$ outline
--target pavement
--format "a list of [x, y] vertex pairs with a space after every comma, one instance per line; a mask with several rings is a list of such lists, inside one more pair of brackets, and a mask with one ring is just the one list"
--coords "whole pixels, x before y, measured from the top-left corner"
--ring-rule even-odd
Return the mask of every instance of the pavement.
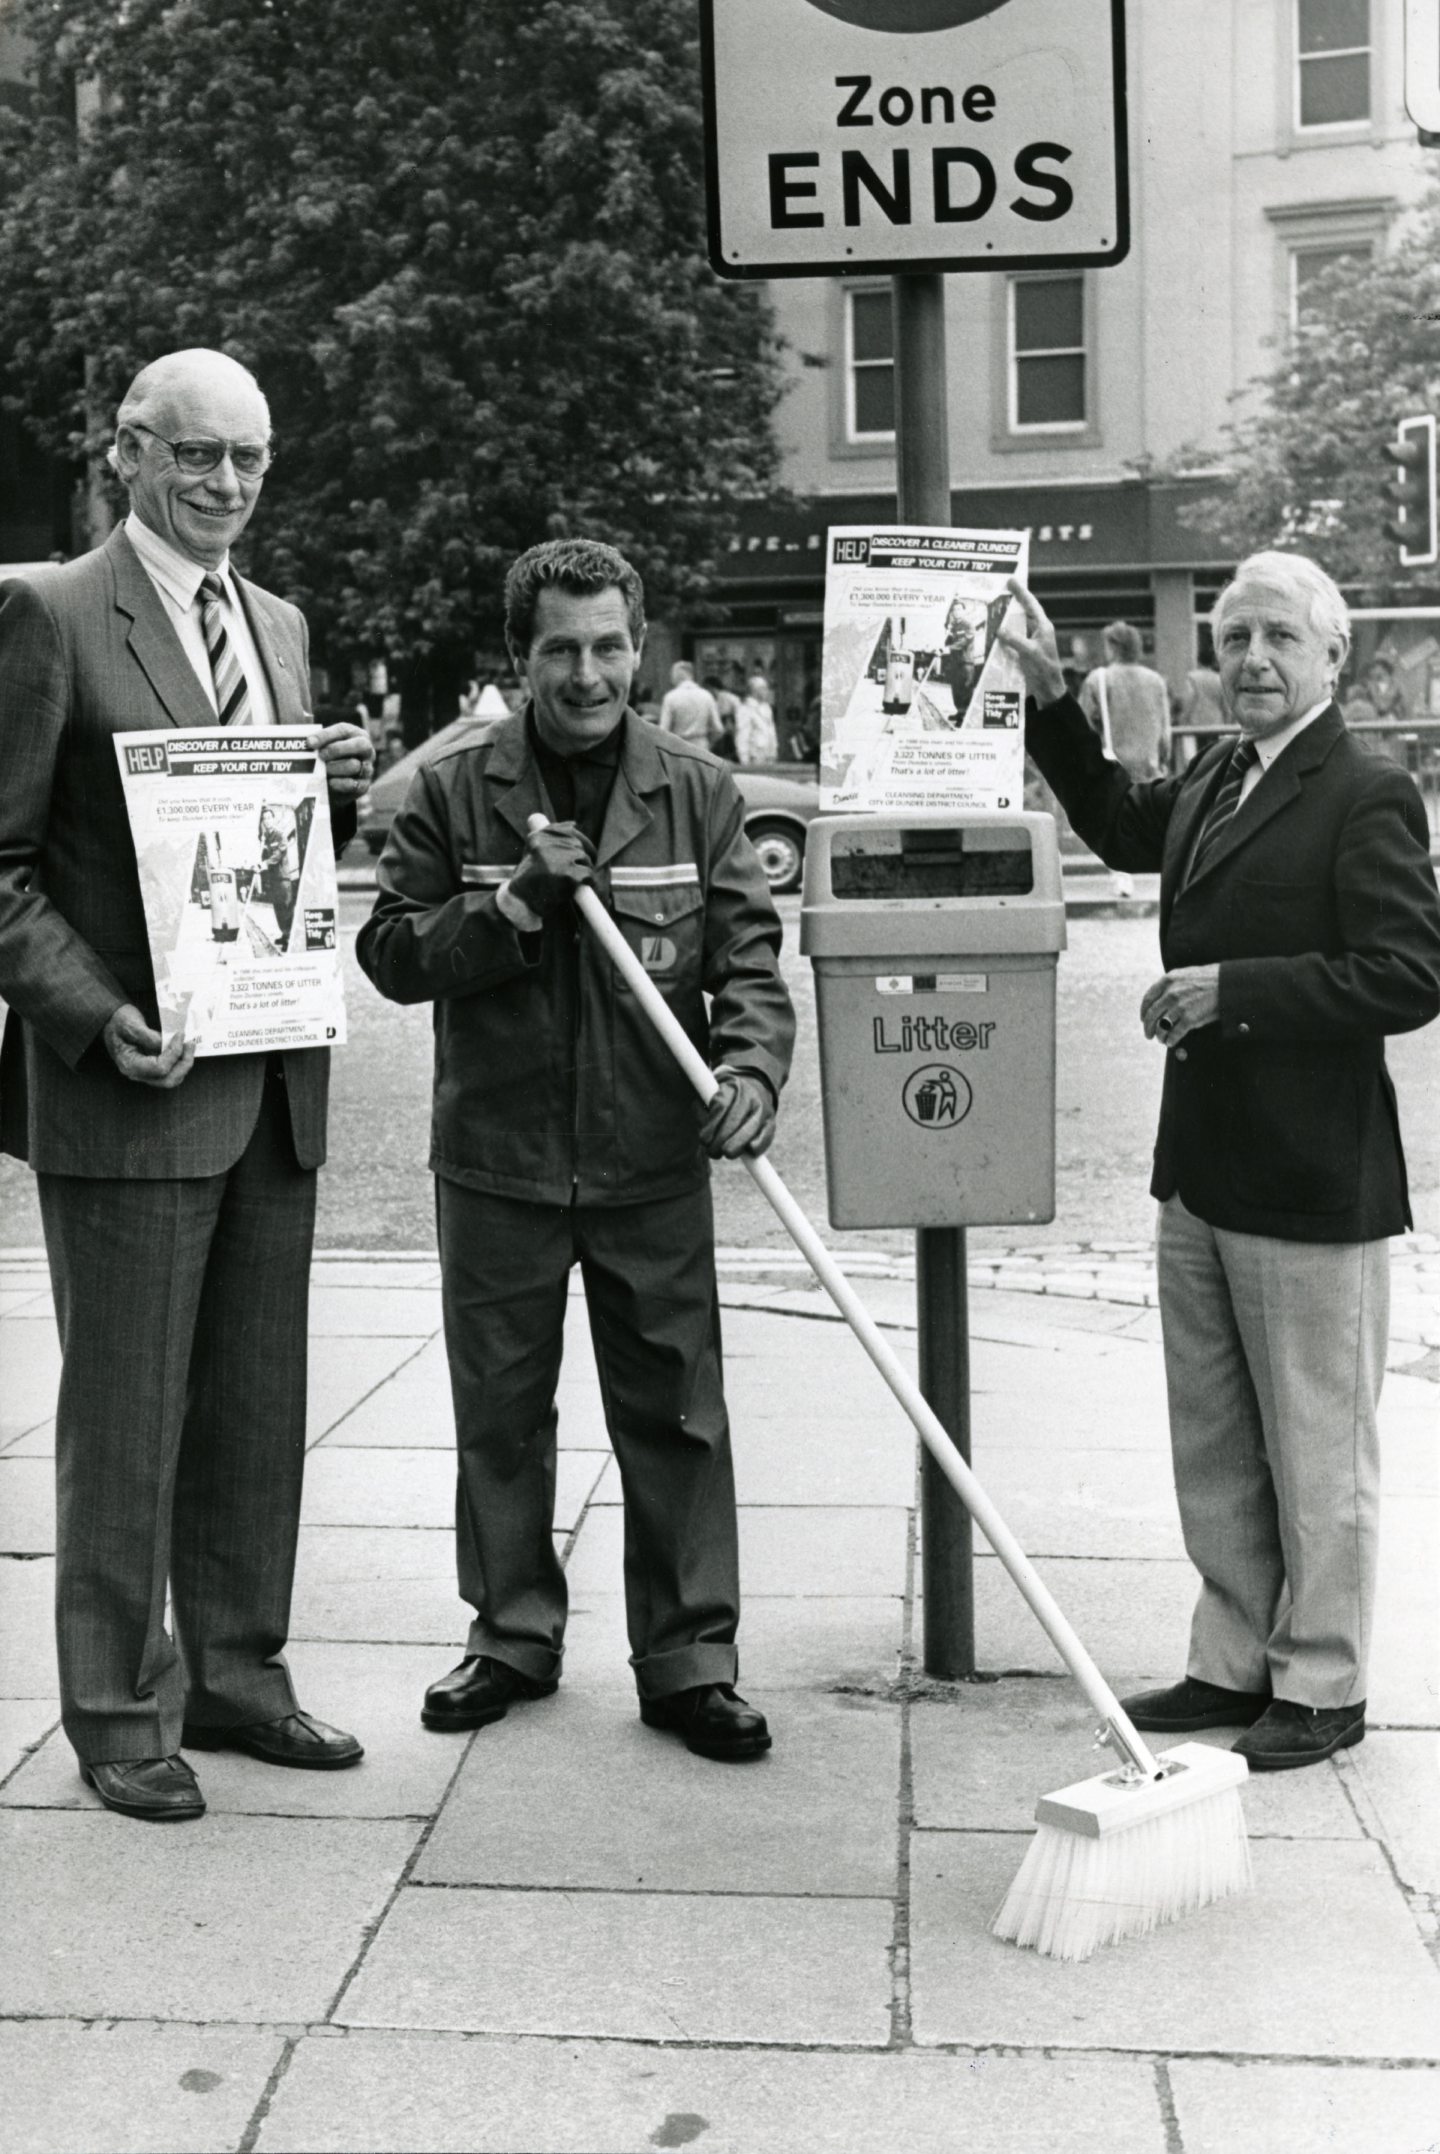
[[[914, 1446], [904, 1419], [830, 1306], [775, 1252], [724, 1251], [721, 1268], [745, 1578], [742, 1688], [770, 1714], [776, 1748], [751, 1766], [714, 1765], [639, 1723], [625, 1657], [618, 1490], [578, 1297], [569, 1310], [556, 1527], [573, 1598], [561, 1691], [470, 1737], [421, 1730], [422, 1687], [457, 1659], [466, 1619], [453, 1587], [451, 1421], [434, 1257], [331, 1252], [316, 1260], [312, 1299], [312, 1435], [290, 1655], [304, 1704], [365, 1740], [363, 1765], [343, 1774], [284, 1773], [232, 1754], [195, 1758], [211, 1808], [203, 1822], [160, 1831], [99, 1808], [58, 1729], [52, 1639], [52, 1420], [58, 1359], [44, 1261], [22, 1250], [0, 1261], [0, 2140], [4, 2154], [400, 2149], [551, 2154], [686, 2147], [728, 2154], [1432, 2154], [1440, 2144], [1440, 1664], [1436, 1553], [1440, 1247], [1420, 1236], [1397, 1247], [1396, 1334], [1384, 1399], [1383, 1558], [1366, 1742], [1316, 1769], [1256, 1779], [1245, 1789], [1255, 1892], [1068, 1967], [993, 1941], [987, 1925], [1023, 1855], [1036, 1796], [1101, 1769], [1086, 1707], [993, 1557], [976, 1555], [978, 1681], [947, 1685], [923, 1676]], [[1111, 1681], [1121, 1690], [1182, 1672], [1191, 1592], [1168, 1473], [1160, 1344], [1149, 1252], [1135, 1243], [989, 1252], [971, 1267], [975, 1466]], [[906, 1263], [862, 1251], [845, 1263], [903, 1358], [914, 1354], [914, 1289]]]

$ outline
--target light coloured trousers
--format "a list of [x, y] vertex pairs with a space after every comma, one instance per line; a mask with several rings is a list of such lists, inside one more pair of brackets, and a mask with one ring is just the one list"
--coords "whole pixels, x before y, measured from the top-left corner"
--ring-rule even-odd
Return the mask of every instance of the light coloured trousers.
[[1160, 1206], [1157, 1257], [1175, 1482], [1185, 1545], [1203, 1580], [1192, 1623], [1188, 1673], [1215, 1684], [1327, 1709], [1365, 1699], [1378, 1544], [1379, 1450], [1376, 1414], [1385, 1365], [1389, 1310], [1388, 1242], [1302, 1243], [1213, 1228], [1190, 1213], [1176, 1195]]

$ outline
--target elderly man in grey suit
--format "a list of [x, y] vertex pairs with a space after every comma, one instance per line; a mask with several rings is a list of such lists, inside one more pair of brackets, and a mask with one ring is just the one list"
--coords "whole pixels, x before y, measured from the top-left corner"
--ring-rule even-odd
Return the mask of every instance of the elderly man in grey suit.
[[[0, 1145], [36, 1171], [63, 1355], [57, 1415], [57, 1633], [63, 1722], [90, 1786], [117, 1813], [157, 1822], [201, 1816], [205, 1801], [180, 1748], [236, 1748], [278, 1765], [336, 1769], [358, 1761], [360, 1744], [300, 1711], [284, 1661], [305, 1439], [306, 1307], [318, 1167], [324, 1156], [329, 1054], [316, 1050], [197, 1059], [179, 1039], [162, 1046], [139, 881], [111, 736], [129, 729], [309, 723], [306, 628], [299, 611], [235, 574], [228, 555], [253, 513], [270, 459], [269, 407], [250, 373], [223, 354], [203, 350], [169, 354], [141, 371], [121, 404], [111, 462], [129, 492], [130, 515], [99, 550], [0, 586], [0, 990], [10, 1007], [0, 1064]], [[373, 756], [366, 734], [348, 723], [319, 732], [338, 842], [348, 835]]]

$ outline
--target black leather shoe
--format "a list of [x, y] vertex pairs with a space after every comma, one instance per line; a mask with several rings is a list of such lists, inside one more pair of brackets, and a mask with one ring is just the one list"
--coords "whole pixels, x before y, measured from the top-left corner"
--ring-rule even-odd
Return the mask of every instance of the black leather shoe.
[[433, 1730], [463, 1730], [481, 1727], [503, 1718], [512, 1704], [555, 1694], [559, 1681], [529, 1678], [516, 1668], [488, 1656], [469, 1656], [426, 1690], [421, 1716], [422, 1724]]
[[190, 1765], [177, 1755], [148, 1760], [81, 1763], [81, 1776], [109, 1809], [127, 1817], [150, 1822], [180, 1822], [204, 1816], [207, 1805]]
[[1249, 1726], [1263, 1715], [1271, 1702], [1269, 1693], [1253, 1693], [1230, 1690], [1188, 1675], [1176, 1685], [1143, 1693], [1119, 1701], [1137, 1730], [1167, 1734], [1187, 1732], [1221, 1726]]
[[206, 1750], [234, 1749], [273, 1765], [314, 1770], [340, 1770], [360, 1762], [365, 1752], [355, 1736], [333, 1728], [301, 1710], [271, 1722], [229, 1727], [184, 1724], [181, 1743], [188, 1748]]
[[1365, 1701], [1338, 1709], [1317, 1709], [1285, 1700], [1274, 1700], [1263, 1716], [1231, 1747], [1246, 1760], [1252, 1772], [1294, 1769], [1323, 1761], [1340, 1749], [1360, 1743], [1365, 1736]]
[[738, 1696], [732, 1684], [701, 1685], [656, 1699], [640, 1699], [640, 1717], [645, 1725], [679, 1733], [692, 1753], [722, 1761], [741, 1761], [760, 1756], [773, 1745], [764, 1715]]

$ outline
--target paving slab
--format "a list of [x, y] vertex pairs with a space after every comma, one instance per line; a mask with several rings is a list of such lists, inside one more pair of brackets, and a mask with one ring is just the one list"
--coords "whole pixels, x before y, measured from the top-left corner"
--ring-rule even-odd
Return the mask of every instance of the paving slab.
[[[406, 1817], [426, 1820], [439, 1808], [468, 1739], [462, 1734], [437, 1734], [421, 1728], [419, 1714], [424, 1688], [458, 1658], [458, 1649], [429, 1646], [333, 1645], [301, 1642], [287, 1652], [301, 1704], [329, 1723], [355, 1732], [366, 1749], [360, 1765], [339, 1773], [280, 1770], [236, 1752], [186, 1753], [200, 1780], [211, 1813], [309, 1817]], [[101, 1811], [98, 1797], [80, 1779], [68, 1741], [57, 1731], [0, 1790], [0, 1806]]]
[[[1113, 1687], [1134, 1688], [1152, 1680], [1175, 1680], [1184, 1671], [1196, 1577], [1187, 1561], [1129, 1560], [1108, 1561], [1054, 1558], [1041, 1563], [1041, 1573], [1068, 1619]], [[1064, 1672], [1062, 1660], [997, 1559], [983, 1550], [978, 1538], [974, 1572], [977, 1663], [983, 1672]], [[916, 1594], [915, 1635], [922, 1636], [923, 1599]]]
[[473, 1613], [458, 1597], [452, 1538], [432, 1530], [405, 1528], [349, 1528], [301, 1526], [291, 1624], [291, 1639], [320, 1639], [453, 1645], [464, 1639]]
[[923, 1832], [911, 1842], [912, 2015], [916, 2041], [1112, 2049], [1120, 2036], [1127, 2050], [1353, 2059], [1440, 2059], [1440, 1972], [1425, 1951], [1382, 1851], [1369, 1841], [1253, 1841], [1256, 1889], [1070, 1966], [994, 1940], [988, 1928], [1021, 1862], [1026, 1842], [1018, 1836]]
[[9, 1317], [0, 1323], [0, 1445], [7, 1446], [53, 1413], [61, 1360], [59, 1345], [52, 1317], [47, 1313], [36, 1318]]
[[[741, 1578], [745, 1593], [779, 1595], [837, 1594], [850, 1599], [901, 1591], [905, 1577], [908, 1516], [904, 1509], [864, 1507], [841, 1508], [767, 1507], [741, 1504], [739, 1516]], [[619, 1508], [598, 1506], [590, 1514], [568, 1567], [574, 1592], [615, 1590], [622, 1576], [623, 1520]]]
[[592, 1892], [522, 1892], [410, 1886], [398, 1897], [335, 2016], [341, 2025], [603, 2036], [641, 2040], [884, 2047], [890, 2026], [892, 1908], [887, 1901]]
[[580, 1888], [612, 1891], [806, 1894], [854, 1897], [895, 1893], [902, 1715], [897, 1708], [864, 1698], [790, 1695], [772, 1752], [733, 1767], [693, 1756], [675, 1736], [642, 1726], [631, 1695], [585, 1692], [566, 1686], [556, 1697], [511, 1715], [472, 1746], [415, 1873], [418, 1882]]
[[1334, 1760], [1341, 1783], [1355, 1794], [1356, 1806], [1386, 1847], [1401, 1883], [1412, 1891], [1440, 1896], [1440, 1737], [1433, 1732], [1399, 1732], [1370, 1729], [1364, 1742]]
[[59, 1697], [0, 1701], [0, 1783], [4, 1782], [51, 1733], [59, 1719]]
[[[302, 1515], [303, 1524], [319, 1526], [411, 1527], [454, 1534], [456, 1467], [454, 1453], [431, 1448], [389, 1448], [334, 1445], [319, 1448], [307, 1459]], [[565, 1452], [558, 1457], [555, 1527], [571, 1531], [610, 1461], [609, 1453]], [[5, 1461], [0, 1461], [0, 1493], [3, 1497]]]
[[1169, 1452], [1095, 1448], [1072, 1450], [1064, 1444], [1049, 1450], [1033, 1444], [1013, 1445], [992, 1431], [974, 1440], [973, 1469], [1028, 1554], [1037, 1559], [1053, 1555], [1110, 1558], [1176, 1558], [1184, 1555]]
[[1440, 1724], [1440, 1523], [1440, 1504], [1425, 1498], [1384, 1498], [1368, 1695], [1369, 1717], [1377, 1723], [1432, 1728]]
[[1440, 2078], [1433, 2069], [1377, 2069], [1372, 2067], [1242, 2063], [1177, 2059], [1168, 2068], [1183, 2154], [1321, 2154], [1433, 2154], [1440, 2141]]
[[54, 1435], [55, 1423], [52, 1417], [38, 1423], [24, 1435], [12, 1439], [9, 1444], [0, 1448], [5, 1458], [45, 1458], [53, 1460], [55, 1449]]
[[49, 1699], [59, 1695], [53, 1624], [55, 1567], [53, 1558], [0, 1557], [0, 1697], [11, 1699]]
[[418, 1342], [412, 1338], [326, 1337], [311, 1337], [308, 1349], [308, 1438], [313, 1445], [378, 1386], [392, 1377], [414, 1357]]
[[[904, 1603], [898, 1591], [890, 1597], [812, 1597], [802, 1600], [744, 1594], [739, 1639], [741, 1686], [763, 1706], [766, 1693], [808, 1689], [828, 1690], [838, 1686], [876, 1690], [894, 1680], [904, 1637]], [[632, 1686], [623, 1597], [586, 1590], [572, 1592], [565, 1646], [565, 1682], [576, 1687]]]
[[150, 1829], [111, 1814], [9, 1811], [0, 1816], [0, 1867], [8, 1881], [0, 1906], [0, 2015], [282, 2022], [322, 2018], [409, 1858], [420, 1827], [412, 1822], [214, 1816], [166, 1830]]
[[312, 1337], [427, 1337], [438, 1333], [442, 1321], [439, 1288], [414, 1285], [387, 1287], [330, 1286], [312, 1283], [309, 1299], [309, 1326]]
[[1053, 2145], [1056, 2117], [1064, 2116], [1064, 2154], [1164, 2154], [1167, 2142], [1151, 2066], [1126, 2060], [1022, 2058], [992, 2054], [862, 2054], [665, 2048], [632, 2044], [353, 2032], [345, 2040], [304, 2038], [270, 2106], [257, 2142], [259, 2154], [514, 2154], [515, 2148], [545, 2148], [548, 2154], [652, 2154], [653, 2148], [693, 2146], [696, 2154], [943, 2154], [1034, 2154]]
[[[1026, 1830], [1032, 1825], [1036, 1800], [1047, 1792], [1115, 1769], [1113, 1754], [1092, 1744], [1096, 1718], [1075, 1684], [1059, 1678], [953, 1686], [948, 1698], [916, 1700], [909, 1715], [915, 1821], [919, 1827], [977, 1831]], [[1332, 1763], [1299, 1772], [1251, 1776], [1241, 1794], [1250, 1837], [1362, 1840], [1365, 1833]], [[1188, 1738], [1228, 1749], [1238, 1730]]]
[[1080, 1352], [1071, 1339], [1064, 1353], [1053, 1352], [1028, 1339], [1019, 1344], [975, 1342], [972, 1358], [972, 1429], [976, 1450], [1031, 1450], [1063, 1467], [1073, 1455], [1095, 1451], [1146, 1452], [1168, 1463], [1170, 1453], [1163, 1367], [1153, 1352], [1130, 1341], [1086, 1340]]
[[225, 2154], [238, 2145], [283, 2049], [283, 2037], [272, 2031], [191, 2026], [78, 2024], [43, 2020], [0, 2024], [0, 2081], [5, 2087], [3, 2145], [12, 2154], [174, 2154]]
[[[407, 1338], [364, 1342], [370, 1346], [383, 1346], [392, 1357], [390, 1371], [371, 1384], [346, 1413], [328, 1420], [322, 1447], [373, 1445], [442, 1448], [453, 1453], [455, 1439], [449, 1371], [441, 1338]], [[329, 1340], [328, 1345], [342, 1350], [352, 1342], [343, 1338]]]
[[0, 1459], [0, 1555], [29, 1554], [53, 1554], [55, 1538], [55, 1473], [53, 1463], [46, 1459], [8, 1455]]

